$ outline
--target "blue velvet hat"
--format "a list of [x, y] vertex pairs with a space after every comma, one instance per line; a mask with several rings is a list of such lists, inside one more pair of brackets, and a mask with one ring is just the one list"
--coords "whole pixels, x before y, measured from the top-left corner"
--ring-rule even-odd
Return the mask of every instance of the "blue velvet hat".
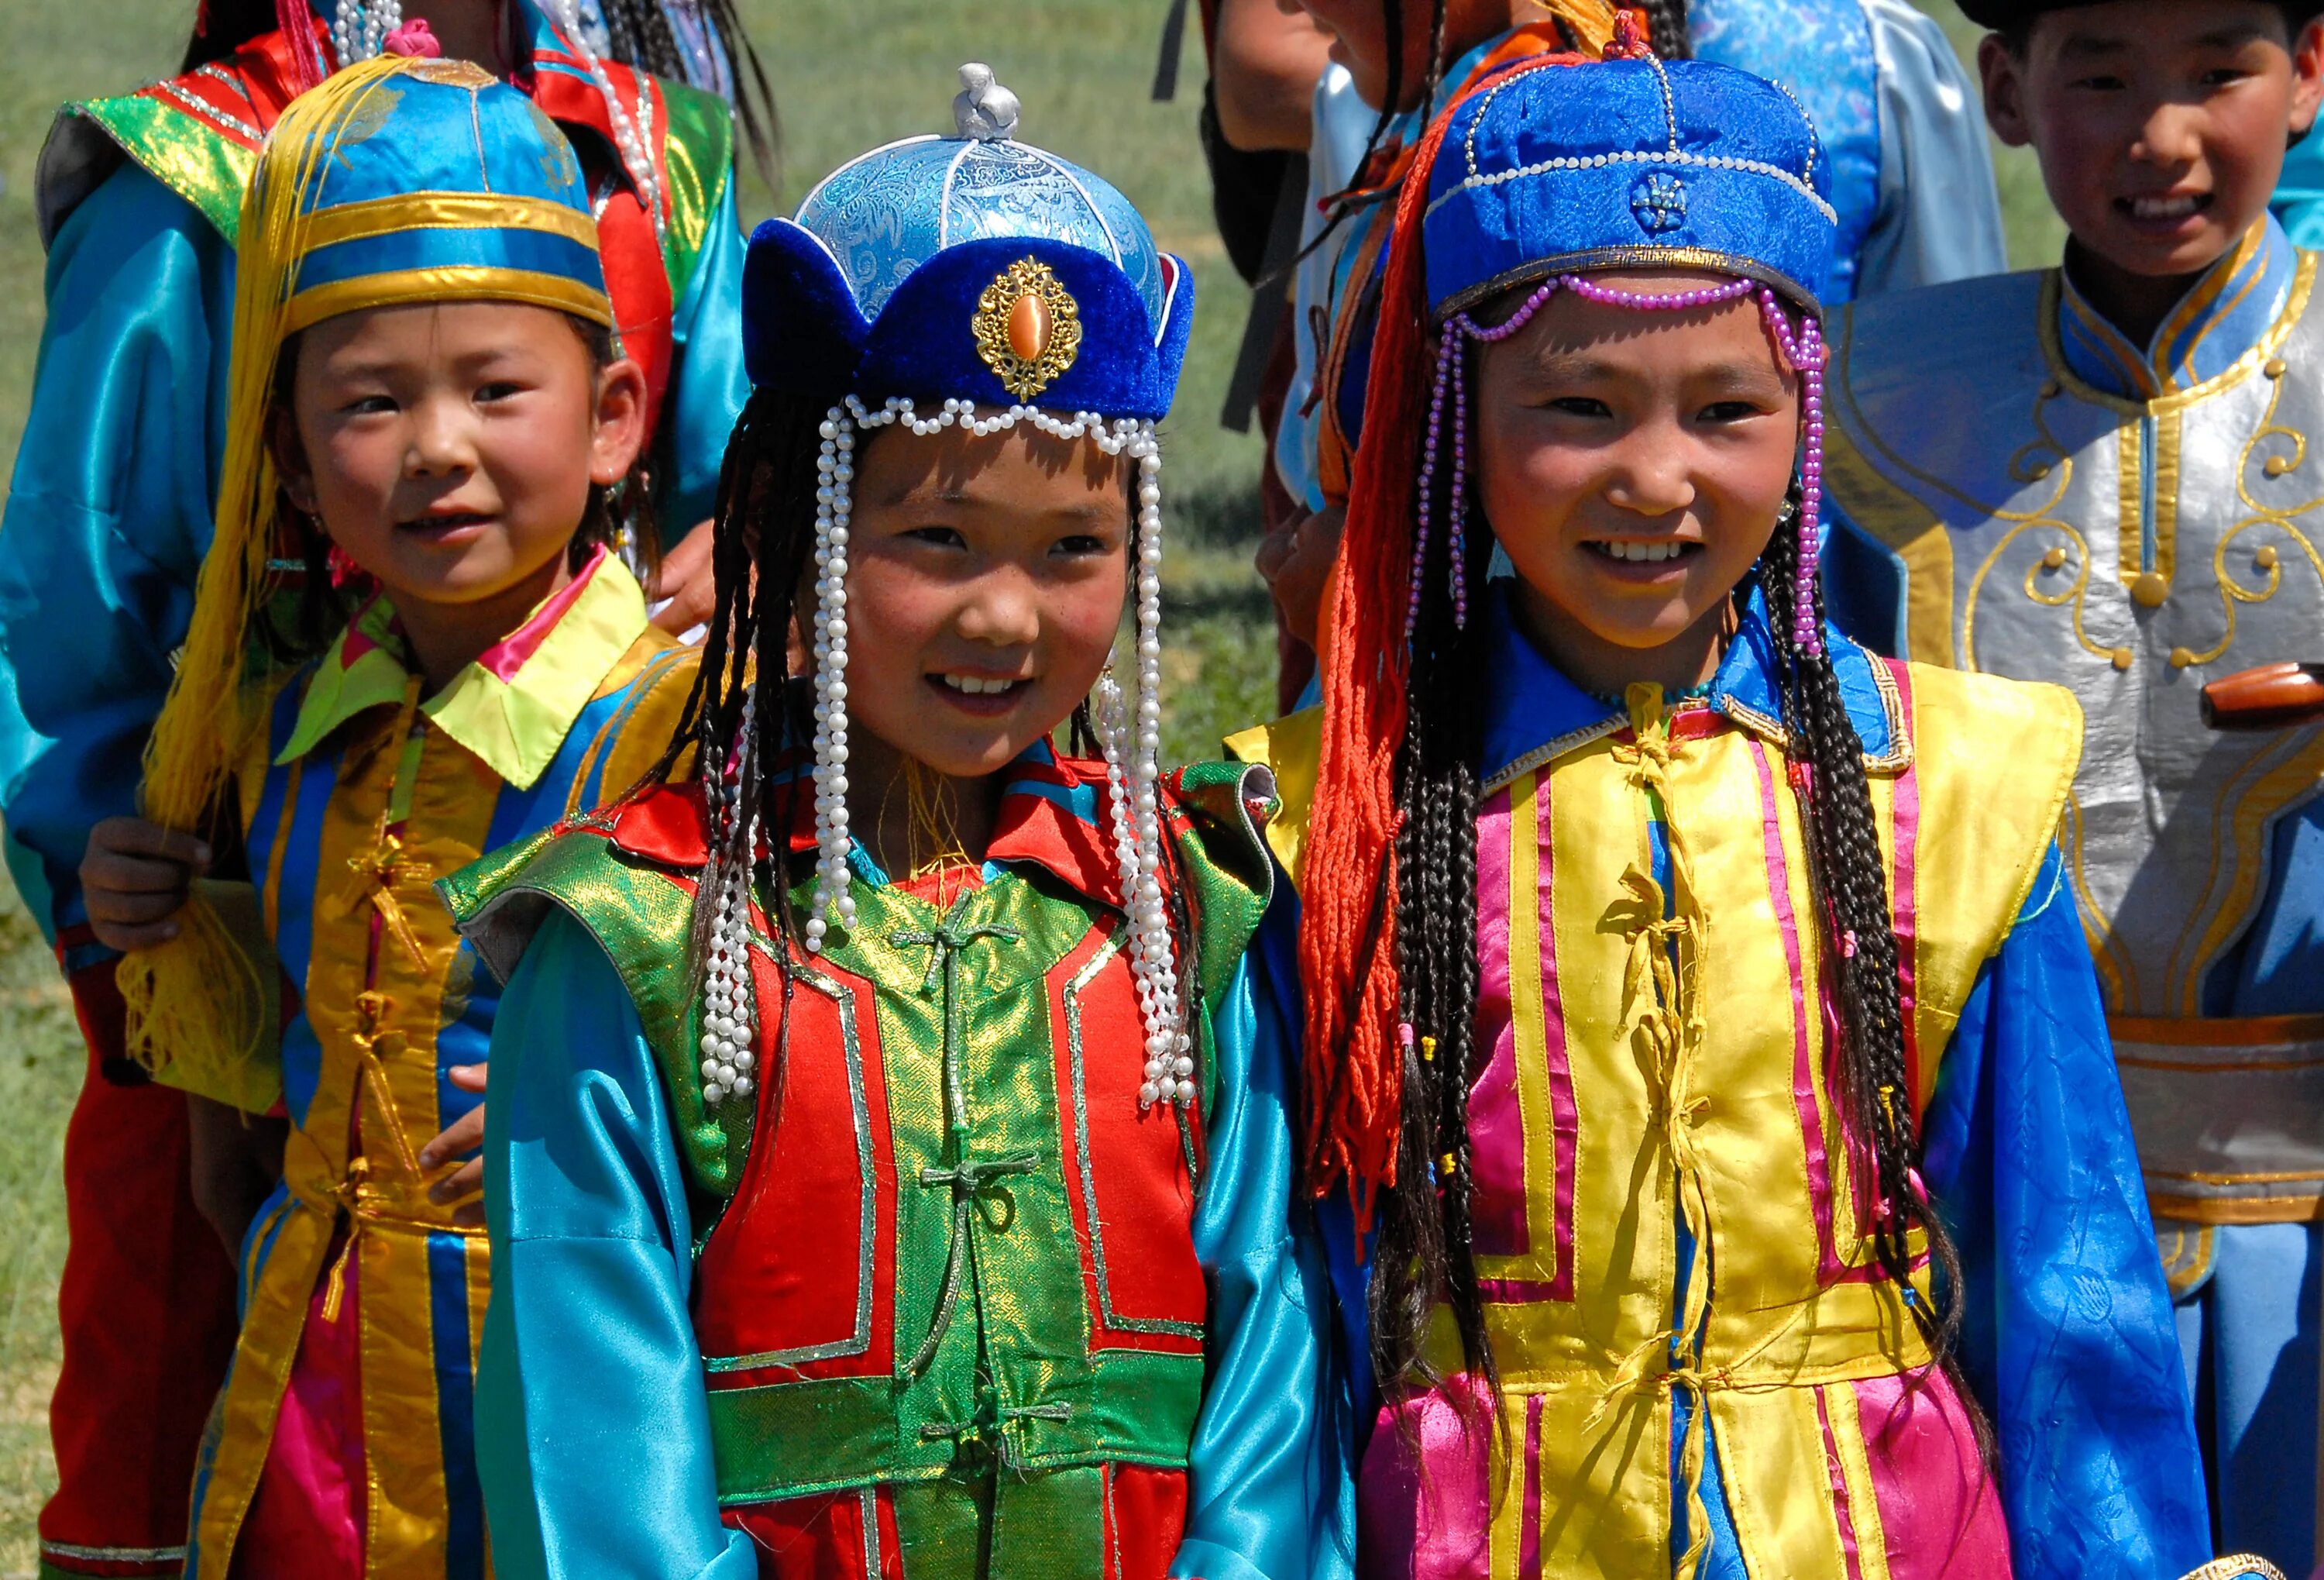
[[1838, 224], [1821, 146], [1806, 114], [1781, 87], [1731, 68], [1699, 60], [1665, 61], [1648, 56], [1519, 73], [1475, 94], [1454, 110], [1431, 180], [1425, 227], [1427, 298], [1439, 319], [1462, 310], [1514, 284], [1554, 274], [1637, 268], [1700, 269], [1760, 281], [1812, 310], [1819, 305], [1831, 273]]
[[1168, 411], [1192, 324], [1193, 285], [1185, 263], [1159, 251], [1137, 209], [1109, 183], [1062, 159], [1014, 139], [1017, 100], [981, 66], [964, 67], [954, 106], [957, 136], [912, 138], [870, 152], [830, 174], [806, 197], [796, 217], [763, 223], [752, 239], [743, 287], [747, 367], [753, 384], [830, 402], [851, 395], [874, 407], [894, 397], [928, 404], [950, 399], [1157, 420]]

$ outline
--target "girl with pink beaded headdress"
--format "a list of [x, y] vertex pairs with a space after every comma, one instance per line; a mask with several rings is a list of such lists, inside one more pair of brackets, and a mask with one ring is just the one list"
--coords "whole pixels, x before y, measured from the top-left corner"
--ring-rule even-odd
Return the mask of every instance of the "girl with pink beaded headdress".
[[1360, 1476], [1363, 1572], [1387, 1575], [1803, 1577], [2181, 1574], [2210, 1557], [2188, 1406], [2091, 970], [2053, 846], [2080, 723], [2058, 692], [1885, 662], [1825, 628], [1818, 575], [1824, 351], [1819, 319], [1837, 228], [1821, 152], [1803, 113], [1778, 87], [1720, 66], [1654, 60], [1628, 17], [1605, 62], [1523, 67], [1485, 83], [1434, 126], [1399, 201], [1321, 709], [1239, 744], [1296, 788], [1270, 835], [1300, 888], [1307, 1184], [1350, 1221], [1335, 1277], [1381, 1396]]

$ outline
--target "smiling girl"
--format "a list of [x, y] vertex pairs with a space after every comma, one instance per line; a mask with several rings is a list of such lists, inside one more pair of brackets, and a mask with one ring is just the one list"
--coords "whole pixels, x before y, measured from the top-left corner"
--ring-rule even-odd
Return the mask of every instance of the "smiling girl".
[[[702, 782], [666, 782], [457, 878], [445, 891], [487, 959], [513, 973], [493, 1050], [486, 1190], [497, 1276], [484, 1341], [481, 1449], [501, 1575], [991, 1577], [1337, 1576], [1349, 1571], [1348, 1486], [1323, 1359], [1324, 1273], [1294, 1203], [1286, 1041], [1244, 952], [1269, 902], [1267, 775], [1216, 764], [1160, 773], [1160, 457], [1156, 439], [1188, 340], [1191, 283], [1112, 187], [1011, 137], [1017, 102], [981, 68], [963, 67], [957, 137], [908, 139], [847, 164], [753, 238], [744, 289], [754, 393], [729, 449], [717, 532], [718, 605], [678, 751], [699, 745]], [[1116, 679], [1111, 654], [1134, 594], [1133, 684]]]
[[1605, 64], [1536, 67], [1489, 84], [1432, 131], [1397, 222], [1318, 743], [1312, 715], [1244, 744], [1311, 793], [1271, 830], [1301, 886], [1310, 1184], [1350, 1199], [1368, 1243], [1369, 1346], [1383, 1399], [1360, 1470], [1362, 1569], [1395, 1576], [1716, 1575], [1724, 1580], [2179, 1575], [2210, 1557], [2190, 1410], [2091, 970], [2052, 841], [2080, 733], [2061, 692], [1879, 661], [1823, 626], [1815, 570], [1823, 427], [1820, 310], [1836, 228], [1814, 132], [1778, 88], [1725, 67], [1653, 60], [1627, 24]]
[[241, 1339], [197, 1474], [189, 1575], [341, 1580], [380, 1572], [472, 1576], [488, 1561], [473, 1451], [471, 1356], [488, 1282], [473, 1168], [456, 1161], [500, 994], [433, 898], [434, 879], [630, 784], [668, 738], [692, 667], [648, 625], [641, 587], [608, 549], [611, 491], [626, 484], [645, 432], [642, 374], [617, 351], [586, 193], [568, 148], [522, 97], [466, 64], [389, 58], [351, 68], [296, 103], [275, 131], [244, 205], [228, 467], [186, 650], [147, 760], [143, 818], [101, 823], [82, 867], [92, 917], [123, 964], [131, 1036], [174, 1085], [289, 1120], [281, 1176], [243, 1242]]

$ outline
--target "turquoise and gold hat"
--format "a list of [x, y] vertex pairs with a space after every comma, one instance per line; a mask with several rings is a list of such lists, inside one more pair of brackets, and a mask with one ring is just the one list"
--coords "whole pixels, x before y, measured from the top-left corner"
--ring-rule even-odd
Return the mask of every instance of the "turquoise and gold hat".
[[341, 114], [307, 128], [312, 149], [282, 149], [279, 132], [254, 177], [244, 211], [287, 208], [287, 254], [275, 258], [290, 274], [283, 331], [289, 334], [342, 312], [406, 303], [469, 299], [509, 300], [567, 311], [610, 327], [613, 319], [580, 165], [561, 132], [521, 93], [467, 62], [388, 57], [365, 66]]
[[[611, 328], [613, 319], [580, 169], [561, 132], [521, 94], [467, 63], [393, 53], [346, 69], [293, 101], [272, 130], [244, 196], [240, 224], [226, 454], [213, 539], [198, 577], [186, 646], [144, 758], [143, 812], [168, 827], [200, 828], [254, 724], [248, 663], [253, 620], [274, 586], [279, 477], [267, 437], [281, 352], [294, 335], [329, 318], [365, 310], [448, 301], [500, 300], [552, 309]], [[121, 976], [133, 1050], [152, 1060], [178, 1052], [230, 1069], [256, 1049], [272, 984], [253, 974], [207, 906], [194, 905], [172, 944], [133, 956]]]

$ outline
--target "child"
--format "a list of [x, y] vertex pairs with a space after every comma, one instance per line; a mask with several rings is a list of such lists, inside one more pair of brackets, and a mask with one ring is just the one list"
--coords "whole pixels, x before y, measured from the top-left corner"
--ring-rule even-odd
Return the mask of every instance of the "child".
[[2223, 1539], [2302, 1574], [2315, 1562], [2324, 1177], [2323, 801], [2324, 740], [2314, 728], [2227, 735], [2207, 729], [2198, 699], [2207, 680], [2272, 661], [2316, 659], [2324, 600], [2315, 560], [2319, 492], [2306, 438], [2324, 424], [2324, 317], [2311, 309], [2316, 259], [2293, 248], [2265, 208], [2288, 142], [2310, 128], [2324, 86], [2324, 34], [2310, 0], [2181, 0], [2076, 5], [1983, 2], [1967, 9], [1998, 32], [1982, 44], [1988, 116], [2004, 140], [2033, 145], [2071, 238], [2061, 267], [1861, 304], [1847, 321], [1834, 374], [1831, 492], [1846, 522], [1829, 547], [1841, 622], [1879, 647], [1932, 663], [2067, 685], [2091, 725], [2062, 836], [2070, 885], [2097, 966], [2209, 1458], [2215, 1521]]
[[[287, 110], [259, 164], [243, 215], [227, 470], [185, 653], [149, 753], [144, 822], [101, 824], [82, 870], [94, 913], [112, 918], [130, 1027], [179, 1085], [261, 1109], [279, 1093], [292, 1121], [282, 1181], [244, 1242], [242, 1335], [195, 1481], [189, 1576], [480, 1575], [487, 1559], [472, 1445], [471, 1358], [487, 1290], [485, 1246], [458, 1199], [457, 1163], [429, 1168], [420, 1144], [472, 1106], [499, 993], [432, 900], [434, 879], [626, 786], [669, 737], [691, 667], [647, 621], [641, 590], [609, 544], [608, 494], [630, 476], [644, 432], [644, 377], [616, 348], [586, 193], [571, 153], [521, 96], [468, 64], [390, 58], [348, 69]], [[206, 865], [210, 808], [224, 797], [280, 970], [252, 967], [208, 895], [187, 906], [187, 868]], [[254, 645], [287, 661], [257, 683], [245, 668]], [[299, 597], [277, 587], [284, 562], [308, 568]], [[339, 579], [376, 583], [376, 597], [342, 601]]]
[[[659, 397], [647, 469], [659, 520], [674, 539], [707, 515], [725, 436], [747, 391], [736, 325], [742, 245], [733, 193], [733, 120], [724, 100], [597, 57], [565, 26], [566, 0], [209, 0], [172, 9], [195, 21], [180, 75], [134, 93], [66, 106], [40, 162], [37, 204], [48, 254], [43, 345], [0, 531], [0, 813], [10, 873], [60, 953], [89, 1048], [89, 1067], [65, 1148], [69, 1246], [60, 1294], [64, 1352], [50, 1418], [60, 1482], [41, 1521], [44, 1564], [67, 1574], [115, 1576], [176, 1574], [183, 1563], [187, 1484], [207, 1410], [235, 1341], [235, 1272], [188, 1190], [189, 1106], [183, 1094], [146, 1083], [123, 1047], [113, 953], [96, 940], [75, 873], [94, 824], [134, 809], [139, 758], [167, 690], [216, 515], [242, 193], [262, 142], [292, 97], [331, 70], [379, 51], [397, 23], [429, 23], [447, 51], [505, 72], [571, 140], [589, 186], [621, 339]], [[687, 555], [672, 555], [662, 589], [681, 592]], [[681, 597], [668, 628], [693, 624]]]
[[[1187, 345], [1192, 285], [1111, 186], [1011, 137], [1018, 101], [982, 67], [963, 67], [956, 139], [909, 138], [848, 163], [753, 238], [744, 291], [754, 393], [730, 448], [718, 524], [718, 608], [681, 745], [704, 746], [703, 788], [669, 782], [447, 884], [464, 927], [510, 984], [493, 1055], [486, 1192], [497, 1267], [477, 1422], [502, 1575], [1344, 1576], [1346, 1477], [1323, 1363], [1326, 1283], [1294, 1208], [1282, 1030], [1259, 1018], [1244, 949], [1268, 901], [1266, 775], [1213, 765], [1159, 775], [1160, 420]], [[1135, 579], [1134, 709], [1108, 660]], [[1103, 761], [1067, 756], [1052, 737], [1067, 728], [1103, 742]]]
[[[1823, 426], [1818, 310], [1836, 231], [1822, 156], [1804, 115], [1775, 87], [1722, 66], [1654, 60], [1627, 28], [1604, 63], [1532, 68], [1482, 90], [1431, 131], [1401, 204], [1322, 716], [1247, 744], [1314, 791], [1300, 866], [1310, 1178], [1370, 1220], [1370, 1346], [1386, 1398], [1365, 1454], [1360, 1498], [1366, 1573], [1409, 1576], [2056, 1577], [2178, 1575], [2208, 1559], [2194, 1437], [2095, 997], [2052, 841], [2080, 734], [2063, 693], [1879, 662], [1821, 625], [1814, 557]], [[1514, 575], [1484, 583], [1497, 548]]]
[[[1305, 511], [1317, 513], [1275, 533], [1260, 556], [1287, 629], [1310, 645], [1346, 499], [1348, 457], [1359, 433], [1381, 259], [1394, 209], [1393, 194], [1429, 115], [1489, 76], [1550, 6], [1545, 0], [1305, 0], [1334, 35], [1347, 69], [1328, 74], [1319, 91], [1311, 164], [1314, 245], [1298, 274], [1298, 361], [1273, 452], [1278, 476]], [[1938, 23], [1904, 0], [1659, 0], [1643, 9], [1652, 21], [1651, 42], [1665, 58], [1698, 56], [1776, 78], [1802, 101], [1821, 132], [1840, 231], [1831, 290], [1835, 300], [1998, 271], [2005, 266], [2001, 220], [1984, 130], [1969, 104], [1969, 85]], [[1556, 0], [1570, 39], [1592, 51], [1609, 36], [1610, 6], [1585, 24], [1580, 0]], [[1442, 39], [1447, 94], [1413, 92], [1432, 37]], [[1341, 223], [1333, 205], [1350, 195], [1360, 188], [1363, 201]], [[1387, 45], [1401, 31], [1406, 42], [1401, 61]]]

